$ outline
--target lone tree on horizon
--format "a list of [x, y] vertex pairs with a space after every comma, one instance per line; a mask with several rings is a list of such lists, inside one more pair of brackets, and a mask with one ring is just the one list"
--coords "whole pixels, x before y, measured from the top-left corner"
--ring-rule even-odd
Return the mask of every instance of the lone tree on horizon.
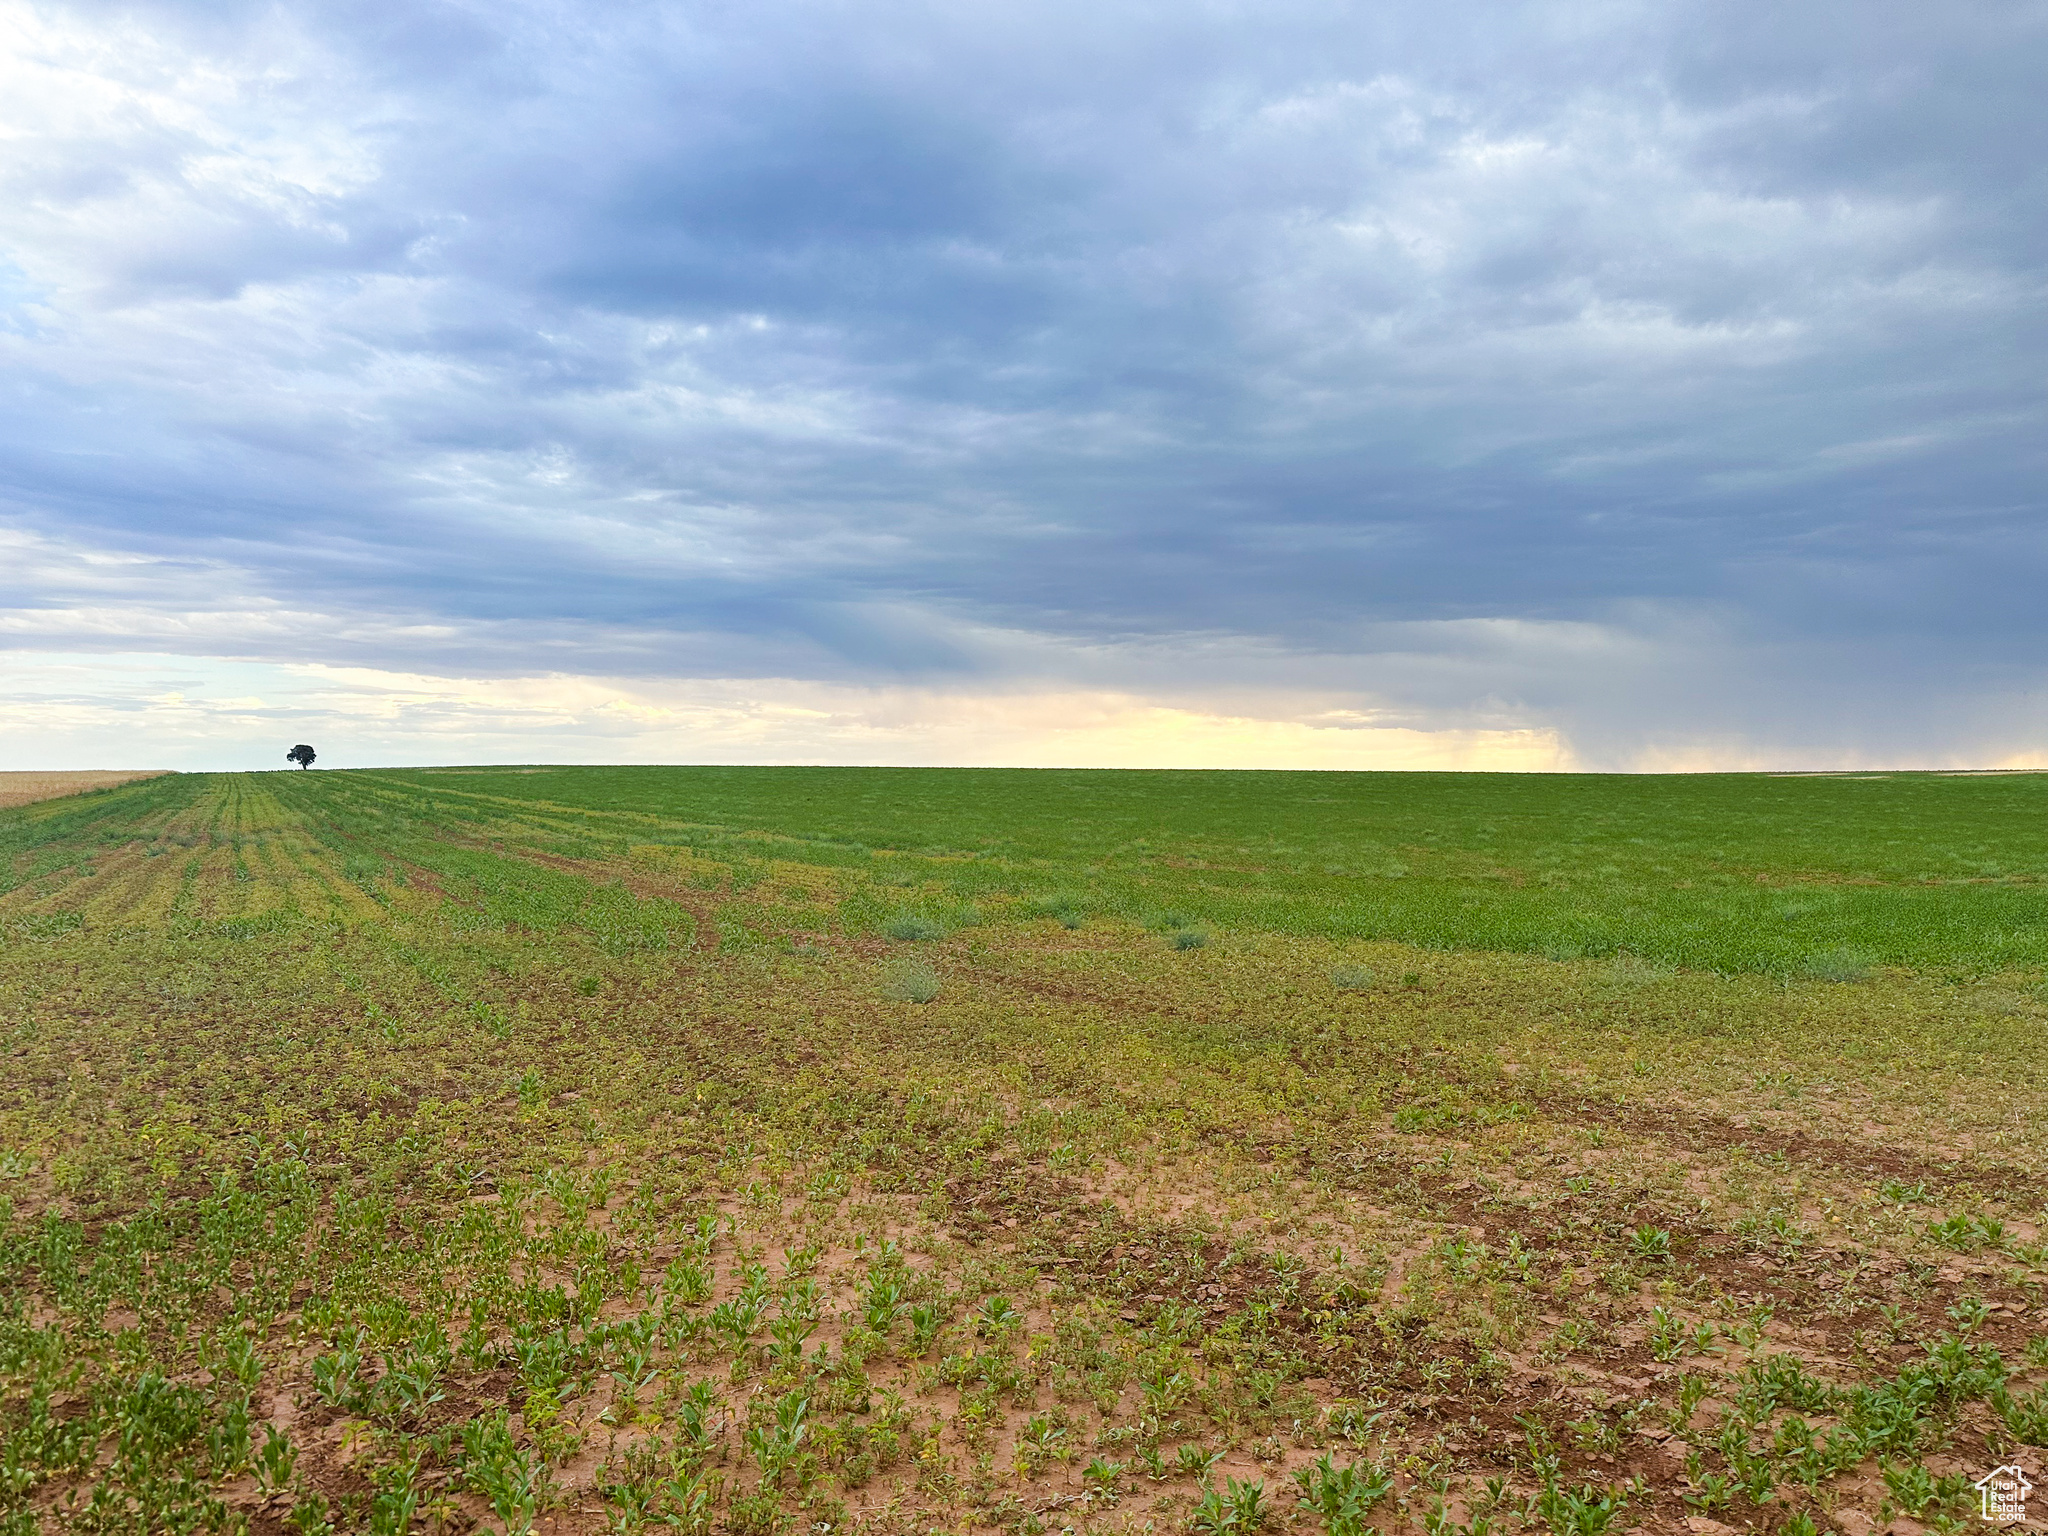
[[316, 758], [315, 749], [309, 745], [300, 744], [291, 747], [285, 755], [288, 761], [296, 762], [302, 770], [310, 767]]

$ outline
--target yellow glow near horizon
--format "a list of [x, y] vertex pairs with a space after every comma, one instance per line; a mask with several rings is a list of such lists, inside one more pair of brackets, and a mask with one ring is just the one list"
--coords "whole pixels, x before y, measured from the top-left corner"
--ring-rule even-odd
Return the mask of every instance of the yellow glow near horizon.
[[31, 767], [62, 761], [118, 761], [124, 752], [185, 767], [265, 767], [293, 741], [313, 740], [325, 766], [478, 761], [856, 763], [912, 765], [1560, 771], [1573, 767], [1570, 749], [1555, 730], [1380, 719], [1351, 700], [1312, 695], [1163, 699], [1111, 689], [863, 686], [784, 679], [627, 679], [561, 675], [491, 679], [346, 667], [151, 656], [16, 656], [13, 690], [0, 692], [4, 766]]
[[959, 765], [1368, 769], [1560, 770], [1570, 766], [1568, 750], [1553, 730], [1391, 726], [1314, 699], [1301, 715], [1269, 717], [1167, 704], [1111, 690], [1076, 690], [963, 693], [933, 689], [856, 687], [791, 680], [617, 681], [575, 677], [465, 680], [336, 668], [292, 668], [305, 675], [327, 707], [365, 723], [430, 730], [437, 741], [472, 732], [496, 735], [519, 726], [582, 729], [607, 758], [630, 742], [632, 756], [663, 761], [736, 756], [749, 761], [915, 762]]

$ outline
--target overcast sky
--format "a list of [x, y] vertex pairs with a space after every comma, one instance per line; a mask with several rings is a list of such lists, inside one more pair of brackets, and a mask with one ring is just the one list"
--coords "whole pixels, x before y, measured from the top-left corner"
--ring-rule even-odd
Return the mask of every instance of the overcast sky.
[[1630, 768], [2047, 762], [2048, 3], [1459, 0], [579, 3], [0, 4], [0, 766], [273, 766], [300, 739], [334, 764], [488, 760], [1017, 762]]

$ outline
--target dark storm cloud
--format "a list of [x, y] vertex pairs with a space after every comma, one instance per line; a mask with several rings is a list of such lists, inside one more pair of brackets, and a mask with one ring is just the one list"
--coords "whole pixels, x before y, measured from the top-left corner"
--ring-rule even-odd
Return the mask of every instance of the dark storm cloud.
[[[1077, 675], [1151, 677], [1150, 648], [1183, 636], [1298, 663], [1300, 676], [1435, 717], [1522, 711], [1609, 755], [1681, 728], [1777, 740], [1803, 720], [1842, 731], [1881, 708], [1902, 751], [2032, 688], [2042, 666], [2043, 121], [2043, 5], [1066, 5], [459, 6], [56, 6], [29, 51], [46, 68], [114, 83], [38, 120], [0, 166], [8, 410], [0, 439], [8, 523], [71, 555], [0, 576], [0, 605], [45, 616], [18, 643], [41, 643], [97, 592], [93, 549], [144, 559], [117, 599], [139, 614], [288, 605], [333, 621], [243, 648], [392, 667], [860, 677], [998, 675], [1070, 650]], [[1609, 650], [1545, 647], [1543, 625], [1613, 636]], [[189, 644], [233, 651], [231, 617]], [[1483, 657], [1457, 636], [1493, 623]]]

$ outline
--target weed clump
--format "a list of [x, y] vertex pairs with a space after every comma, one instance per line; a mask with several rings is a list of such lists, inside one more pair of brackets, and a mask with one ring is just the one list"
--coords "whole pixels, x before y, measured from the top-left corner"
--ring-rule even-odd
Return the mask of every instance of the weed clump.
[[1611, 984], [1628, 987], [1643, 986], [1669, 979], [1672, 973], [1669, 967], [1651, 962], [1625, 951], [1615, 955], [1608, 964], [1606, 978]]
[[1630, 1251], [1634, 1257], [1658, 1260], [1667, 1260], [1672, 1256], [1671, 1235], [1668, 1230], [1647, 1226], [1638, 1226], [1631, 1234]]
[[1080, 898], [1069, 893], [1058, 893], [1030, 899], [1023, 906], [1024, 914], [1031, 917], [1050, 917], [1058, 921], [1062, 927], [1071, 930], [1079, 929], [1084, 925], [1088, 914], [1088, 908]]
[[893, 967], [884, 982], [883, 995], [891, 1000], [925, 1004], [935, 999], [942, 991], [942, 983], [936, 971], [926, 961], [910, 960]]
[[1206, 1536], [1245, 1536], [1265, 1524], [1270, 1514], [1263, 1483], [1255, 1481], [1240, 1482], [1230, 1477], [1225, 1490], [1218, 1490], [1211, 1486], [1206, 1488], [1191, 1519], [1194, 1529]]
[[1176, 950], [1190, 950], [1205, 947], [1209, 941], [1209, 935], [1203, 930], [1191, 927], [1184, 927], [1173, 930], [1168, 937], [1170, 946]]
[[1849, 949], [1837, 948], [1806, 957], [1795, 968], [1794, 975], [1800, 979], [1840, 983], [1858, 982], [1870, 978], [1875, 964], [1868, 955]]
[[896, 914], [883, 926], [886, 936], [899, 942], [918, 942], [942, 939], [947, 936], [947, 929], [941, 924], [929, 918], [917, 914], [904, 912]]
[[1332, 968], [1329, 973], [1330, 984], [1338, 991], [1361, 991], [1369, 989], [1375, 981], [1375, 973], [1369, 968], [1353, 965], [1341, 965]]

